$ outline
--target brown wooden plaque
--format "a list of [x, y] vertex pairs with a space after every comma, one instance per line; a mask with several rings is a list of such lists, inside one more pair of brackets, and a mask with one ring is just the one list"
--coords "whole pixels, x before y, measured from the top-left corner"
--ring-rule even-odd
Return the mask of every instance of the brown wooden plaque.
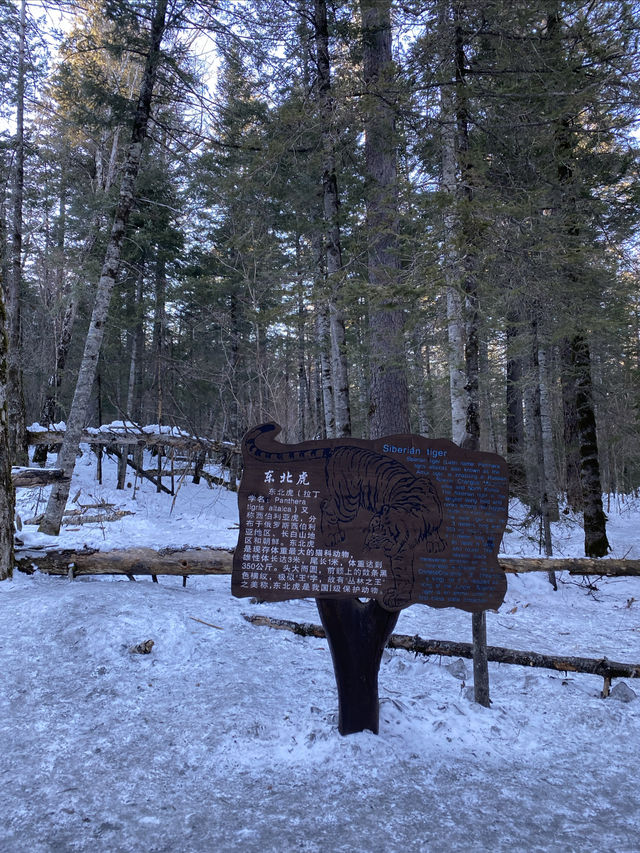
[[506, 578], [496, 558], [508, 515], [507, 463], [497, 454], [463, 450], [449, 440], [433, 440], [414, 435], [397, 435], [374, 440], [334, 439], [286, 445], [274, 440], [281, 428], [272, 422], [249, 430], [243, 441], [244, 471], [239, 492], [240, 532], [233, 565], [232, 592], [236, 597], [253, 596], [272, 601], [304, 597], [345, 597], [374, 598], [390, 611], [416, 603], [478, 611], [500, 607], [506, 590]]

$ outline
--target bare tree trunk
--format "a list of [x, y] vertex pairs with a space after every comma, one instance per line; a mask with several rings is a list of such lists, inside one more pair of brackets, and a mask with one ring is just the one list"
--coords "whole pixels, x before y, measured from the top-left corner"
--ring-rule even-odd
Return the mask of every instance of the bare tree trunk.
[[296, 441], [304, 441], [308, 436], [308, 425], [311, 419], [310, 404], [310, 390], [306, 367], [306, 349], [305, 326], [306, 314], [302, 290], [300, 286], [298, 297], [297, 321], [298, 326], [297, 357], [297, 382], [298, 398], [297, 432]]
[[[56, 422], [58, 398], [72, 337], [72, 333], [76, 310], [76, 302], [72, 297], [67, 305], [63, 319], [58, 340], [56, 346], [56, 361], [54, 373], [49, 377], [47, 395], [44, 402], [41, 415], [42, 426], [49, 427]], [[47, 445], [42, 444], [35, 447], [33, 462], [42, 465], [46, 464], [47, 458]]]
[[487, 341], [484, 339], [480, 347], [480, 361], [479, 378], [482, 377], [482, 384], [481, 401], [482, 399], [480, 434], [482, 441], [482, 449], [490, 452], [499, 453], [500, 451], [496, 434], [494, 422], [493, 408], [491, 394], [491, 374]]
[[9, 342], [7, 388], [7, 396], [10, 444], [13, 464], [28, 465], [28, 450], [26, 430], [26, 417], [23, 385], [21, 311], [24, 170], [24, 104], [25, 96], [26, 0], [22, 0], [20, 10], [18, 57], [16, 130], [15, 145], [15, 167], [13, 189], [13, 210], [11, 256], [11, 270], [7, 291], [6, 310], [8, 318]]
[[506, 321], [506, 449], [509, 472], [510, 492], [524, 500], [526, 488], [525, 458], [524, 449], [525, 444], [523, 410], [522, 369], [522, 355], [519, 350], [520, 332], [519, 316], [512, 310], [508, 310]]
[[339, 199], [335, 160], [334, 123], [333, 115], [334, 107], [331, 92], [331, 65], [329, 49], [329, 39], [326, 4], [325, 0], [315, 0], [315, 33], [318, 101], [322, 117], [322, 138], [324, 165], [322, 179], [322, 191], [326, 246], [326, 270], [328, 291], [329, 323], [331, 346], [331, 365], [336, 437], [342, 437], [351, 435], [351, 419], [344, 319], [341, 306], [342, 275], [343, 271], [339, 216]]
[[294, 442], [301, 442], [308, 438], [307, 430], [311, 416], [309, 399], [310, 395], [309, 381], [307, 376], [306, 353], [306, 314], [304, 296], [304, 272], [302, 267], [301, 236], [299, 232], [296, 236], [295, 250], [296, 254], [296, 295], [297, 301], [296, 324], [297, 338], [295, 358], [297, 401], [297, 413], [295, 421]]
[[[442, 163], [443, 185], [450, 198], [449, 209], [445, 217], [446, 266], [448, 278], [447, 307], [450, 359], [450, 383], [453, 441], [466, 449], [476, 450], [480, 449], [478, 297], [473, 243], [469, 236], [468, 208], [472, 198], [472, 178], [470, 174], [464, 44], [458, 9], [445, 4], [441, 11], [441, 37], [445, 61], [451, 68], [455, 86], [445, 84], [441, 91], [442, 138]], [[489, 679], [486, 652], [486, 616], [481, 612], [472, 614], [472, 630], [474, 650], [474, 697], [476, 702], [486, 707], [490, 705]], [[465, 255], [461, 256], [461, 246], [465, 246]]]
[[[12, 462], [9, 439], [8, 406], [7, 392], [8, 388], [8, 356], [9, 342], [6, 330], [7, 320], [2, 287], [0, 285], [0, 581], [12, 577], [14, 558], [14, 488], [11, 477], [11, 466]], [[2, 219], [0, 222], [0, 246], [3, 245], [5, 236]]]
[[546, 347], [538, 344], [538, 376], [539, 388], [541, 437], [544, 467], [544, 489], [548, 511], [548, 521], [555, 521], [559, 520], [558, 491], [553, 441], [551, 397], [549, 383], [549, 372]]
[[[466, 437], [467, 398], [466, 383], [463, 305], [460, 289], [458, 238], [459, 240], [459, 225], [457, 212], [458, 160], [456, 137], [456, 115], [452, 79], [441, 88], [440, 120], [442, 155], [442, 186], [449, 197], [444, 217], [444, 244], [445, 278], [447, 286], [447, 313], [449, 378], [451, 413], [451, 430], [452, 440], [461, 445]], [[448, 24], [445, 19], [441, 25], [441, 34], [448, 42], [450, 37]], [[446, 64], [452, 65], [449, 56]]]
[[365, 166], [368, 189], [367, 199], [368, 273], [371, 297], [369, 320], [370, 391], [369, 437], [377, 437], [395, 432], [402, 433], [410, 430], [403, 311], [398, 306], [394, 290], [398, 284], [400, 271], [398, 233], [397, 143], [393, 89], [395, 76], [391, 39], [390, 0], [360, 0], [363, 38], [363, 68], [365, 88]]
[[433, 398], [431, 386], [430, 367], [430, 350], [428, 341], [422, 341], [422, 328], [416, 328], [414, 334], [413, 357], [413, 369], [416, 392], [418, 430], [419, 434], [427, 437], [432, 434], [432, 418]]
[[[535, 460], [535, 466], [537, 481], [536, 503], [539, 508], [541, 527], [541, 537], [546, 558], [552, 556], [553, 552], [550, 522], [551, 518], [551, 501], [549, 496], [550, 478], [547, 467], [548, 460], [544, 442], [544, 431], [545, 427], [542, 412], [543, 393], [541, 379], [544, 372], [544, 359], [541, 367], [539, 355], [542, 350], [539, 343], [537, 319], [533, 319], [531, 323], [530, 376], [531, 414], [533, 422], [533, 440], [530, 446], [530, 454]], [[556, 591], [557, 585], [555, 571], [550, 570], [547, 578]], [[551, 466], [554, 458], [551, 454]]]
[[145, 266], [144, 256], [140, 262], [136, 283], [135, 300], [135, 322], [131, 337], [131, 348], [130, 365], [127, 394], [126, 409], [127, 417], [135, 421], [138, 414], [139, 402], [136, 398], [136, 391], [138, 383], [139, 368], [144, 344], [143, 329], [143, 311], [142, 302]]
[[68, 496], [81, 434], [83, 429], [106, 323], [111, 293], [116, 281], [123, 239], [130, 213], [134, 203], [135, 182], [139, 169], [143, 145], [150, 113], [154, 85], [160, 57], [160, 46], [164, 34], [167, 0], [158, 0], [151, 27], [149, 47], [122, 180], [119, 197], [97, 291], [96, 298], [63, 444], [58, 457], [58, 467], [63, 469], [66, 480], [53, 488], [39, 531], [57, 536]]
[[580, 444], [580, 474], [584, 507], [585, 556], [590, 557], [605, 557], [610, 548], [606, 532], [606, 517], [603, 510], [595, 415], [594, 407], [589, 345], [583, 333], [577, 333], [572, 340], [572, 365], [575, 375], [576, 404]]
[[567, 502], [573, 511], [579, 511], [583, 509], [583, 498], [580, 477], [580, 458], [578, 416], [576, 404], [576, 385], [574, 372], [571, 366], [573, 358], [571, 340], [564, 339], [561, 349], [561, 359], [562, 363], [561, 380], [563, 408], [563, 415], [565, 466], [566, 496]]
[[[367, 212], [368, 268], [374, 306], [370, 319], [371, 398], [370, 435], [374, 437], [409, 431], [409, 408], [404, 356], [402, 312], [393, 305], [392, 291], [398, 279], [399, 267], [395, 241], [397, 217], [396, 163], [394, 115], [388, 87], [393, 78], [390, 9], [389, 0], [361, 0], [364, 80], [368, 92], [365, 119], [365, 153], [368, 182]], [[379, 725], [378, 673], [383, 649], [399, 615], [386, 611], [374, 599], [365, 603], [356, 599], [334, 600], [318, 598], [317, 605], [327, 636], [333, 659], [339, 698], [339, 730], [342, 735], [369, 729], [377, 734]]]
[[316, 330], [318, 353], [319, 374], [322, 400], [324, 434], [327, 438], [335, 437], [335, 410], [333, 380], [331, 365], [331, 344], [329, 315], [324, 293], [325, 266], [324, 261], [324, 243], [319, 225], [314, 231], [312, 239], [314, 258], [314, 300], [316, 304]]
[[166, 368], [166, 358], [165, 335], [166, 318], [165, 314], [166, 304], [166, 271], [164, 259], [160, 255], [161, 249], [157, 248], [158, 255], [155, 267], [155, 299], [153, 335], [154, 381], [156, 393], [156, 416], [158, 425], [162, 424], [163, 418], [163, 400], [164, 380]]
[[447, 288], [447, 315], [449, 351], [449, 376], [451, 419], [451, 430], [452, 440], [461, 446], [465, 443], [466, 436], [467, 404], [466, 376], [464, 356], [465, 349], [464, 340], [464, 324], [462, 310], [462, 299], [454, 284], [450, 284]]
[[541, 442], [539, 423], [539, 411], [536, 400], [537, 392], [537, 365], [534, 369], [530, 350], [527, 358], [524, 392], [524, 423], [525, 445], [527, 449], [525, 460], [527, 488], [527, 501], [533, 513], [538, 516], [541, 514], [542, 473], [541, 468], [542, 461]]
[[330, 438], [335, 437], [335, 420], [334, 391], [332, 381], [331, 363], [329, 354], [330, 350], [330, 335], [328, 311], [326, 307], [321, 304], [317, 308], [316, 325], [319, 352], [319, 356], [325, 435]]

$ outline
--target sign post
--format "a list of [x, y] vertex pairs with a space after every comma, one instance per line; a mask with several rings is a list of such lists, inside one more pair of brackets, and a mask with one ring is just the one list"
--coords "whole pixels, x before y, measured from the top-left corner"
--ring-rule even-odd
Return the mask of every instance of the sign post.
[[[382, 651], [394, 624], [392, 619], [381, 647], [367, 650], [367, 603], [360, 601], [356, 607], [323, 607], [322, 602], [331, 599], [369, 599], [382, 605], [377, 622], [415, 602], [437, 607], [457, 607], [476, 614], [502, 604], [507, 582], [496, 557], [507, 520], [508, 489], [506, 461], [494, 454], [464, 450], [447, 440], [433, 440], [414, 435], [396, 435], [373, 440], [331, 439], [288, 445], [275, 441], [281, 427], [269, 422], [249, 431], [243, 441], [244, 472], [239, 491], [240, 531], [232, 572], [232, 593], [237, 596], [255, 596], [271, 601], [315, 596], [330, 642], [340, 699], [340, 732], [377, 729], [377, 673]], [[370, 706], [369, 725], [352, 728], [349, 720], [358, 704]], [[385, 625], [378, 625], [378, 636], [385, 635]], [[357, 650], [361, 644], [368, 665]], [[371, 691], [376, 692], [372, 709]]]

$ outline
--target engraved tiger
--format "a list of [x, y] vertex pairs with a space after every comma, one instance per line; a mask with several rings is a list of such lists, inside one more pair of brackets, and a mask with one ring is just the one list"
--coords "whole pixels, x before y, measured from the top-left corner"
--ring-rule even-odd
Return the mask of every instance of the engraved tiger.
[[333, 548], [345, 540], [344, 526], [353, 522], [361, 509], [372, 514], [365, 536], [364, 545], [367, 550], [381, 550], [388, 559], [393, 585], [384, 593], [383, 604], [390, 609], [398, 609], [410, 603], [414, 582], [414, 551], [422, 542], [427, 553], [438, 554], [447, 547], [440, 536], [443, 518], [442, 504], [435, 486], [428, 477], [414, 475], [400, 462], [386, 455], [354, 445], [346, 444], [287, 451], [282, 445], [273, 444], [271, 448], [265, 447], [264, 437], [280, 431], [276, 424], [264, 424], [251, 431], [245, 438], [245, 448], [252, 455], [270, 462], [284, 462], [300, 460], [324, 461], [328, 497], [320, 503], [321, 512], [320, 527], [325, 541]]
[[416, 477], [400, 462], [371, 450], [346, 445], [335, 447], [326, 462], [325, 471], [328, 490], [331, 497], [321, 503], [322, 514], [321, 529], [333, 546], [345, 539], [343, 525], [353, 521], [361, 508], [373, 513], [365, 537], [365, 547], [370, 550], [381, 549], [390, 562], [391, 576], [394, 583], [384, 596], [383, 603], [393, 609], [404, 606], [410, 602], [414, 581], [414, 549], [423, 542], [427, 553], [438, 554], [446, 547], [440, 535], [443, 517], [441, 500], [431, 480], [426, 477]]

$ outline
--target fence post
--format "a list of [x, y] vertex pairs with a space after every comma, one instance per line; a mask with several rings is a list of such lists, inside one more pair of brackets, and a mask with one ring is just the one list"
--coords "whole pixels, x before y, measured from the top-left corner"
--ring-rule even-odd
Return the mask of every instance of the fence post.
[[490, 699], [487, 648], [486, 623], [486, 612], [472, 613], [473, 666], [474, 678], [474, 701], [485, 707], [490, 707]]

